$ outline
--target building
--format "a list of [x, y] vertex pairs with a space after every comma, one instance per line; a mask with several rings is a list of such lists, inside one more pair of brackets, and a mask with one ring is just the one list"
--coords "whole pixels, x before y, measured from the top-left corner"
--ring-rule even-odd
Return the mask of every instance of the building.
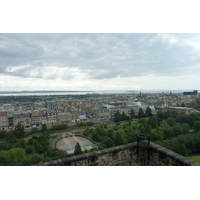
[[181, 112], [186, 114], [190, 114], [194, 112], [200, 112], [192, 108], [182, 107], [169, 107], [167, 108], [166, 109], [166, 110], [175, 111], [179, 113], [181, 113]]
[[33, 125], [39, 126], [40, 123], [41, 125], [42, 120], [40, 114], [38, 110], [34, 110], [33, 112], [32, 110], [31, 117], [31, 126], [35, 126]]
[[8, 119], [8, 112], [6, 111], [1, 111], [0, 114], [0, 130], [8, 130], [8, 124], [9, 126]]
[[195, 90], [192, 92], [183, 92], [183, 95], [197, 95], [198, 91], [199, 90]]
[[[30, 113], [14, 113], [16, 114], [11, 115], [13, 116], [9, 115], [9, 128], [11, 129], [14, 127], [12, 126], [17, 126], [18, 124], [19, 123], [26, 128], [30, 127], [31, 120], [31, 116]], [[12, 123], [13, 121], [13, 125]]]

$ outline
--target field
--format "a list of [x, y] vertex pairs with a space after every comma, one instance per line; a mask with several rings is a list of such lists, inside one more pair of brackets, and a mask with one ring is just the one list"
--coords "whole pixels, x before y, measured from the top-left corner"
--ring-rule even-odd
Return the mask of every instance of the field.
[[200, 156], [189, 156], [191, 157], [186, 157], [189, 159], [195, 162], [200, 163]]

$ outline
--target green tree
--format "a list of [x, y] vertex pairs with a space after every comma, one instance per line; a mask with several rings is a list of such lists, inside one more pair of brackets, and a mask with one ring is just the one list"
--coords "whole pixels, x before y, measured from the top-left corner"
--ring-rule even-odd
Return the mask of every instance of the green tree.
[[200, 121], [196, 121], [193, 123], [193, 127], [195, 131], [200, 131]]
[[109, 129], [107, 132], [107, 137], [112, 138], [110, 139], [114, 140], [114, 130], [113, 129]]
[[103, 144], [108, 148], [112, 147], [113, 145], [114, 147], [113, 140], [110, 138], [105, 136], [105, 137], [102, 138], [102, 144]]
[[24, 133], [25, 135], [24, 130], [24, 128], [19, 122], [18, 125], [15, 127], [14, 134], [17, 138], [18, 139], [22, 138], [23, 136], [24, 138]]
[[174, 135], [177, 136], [183, 134], [183, 131], [180, 125], [177, 125], [173, 127]]
[[35, 133], [38, 132], [38, 128], [34, 127], [31, 129], [31, 133]]
[[172, 138], [174, 134], [172, 127], [171, 128], [168, 124], [164, 124], [163, 126], [162, 124], [162, 128], [164, 135], [165, 139]]
[[188, 124], [186, 123], [184, 123], [180, 125], [182, 129], [183, 134], [184, 134], [188, 133], [190, 128]]
[[148, 117], [152, 117], [152, 111], [150, 107], [148, 106], [146, 109], [146, 116]]
[[35, 153], [31, 156], [29, 165], [32, 165], [37, 164], [43, 161], [44, 157], [42, 153], [42, 155], [37, 154], [39, 153]]
[[0, 139], [4, 139], [7, 132], [4, 130], [0, 130]]
[[176, 125], [176, 121], [175, 118], [171, 117], [170, 116], [167, 120], [167, 123], [172, 127], [174, 127]]
[[123, 110], [121, 117], [122, 122], [123, 121], [126, 120], [126, 115]]
[[34, 142], [32, 138], [28, 140], [28, 144], [31, 145], [33, 145]]
[[141, 107], [139, 108], [138, 117], [140, 118], [144, 117], [144, 112], [142, 108]]
[[20, 148], [12, 148], [6, 152], [8, 159], [9, 165], [17, 165], [25, 159], [25, 153], [26, 155], [25, 150], [26, 149]]
[[118, 130], [115, 135], [114, 142], [115, 147], [116, 146], [121, 145], [123, 144], [123, 140]]
[[156, 116], [157, 114], [157, 117], [161, 120], [165, 119], [164, 118], [164, 112], [162, 110], [158, 110]]
[[83, 153], [81, 149], [80, 145], [77, 141], [76, 147], [75, 145], [74, 155], [78, 155]]
[[132, 109], [130, 114], [131, 118], [131, 119], [135, 118], [135, 113], [133, 109]]
[[151, 141], [159, 141], [160, 139], [160, 141], [164, 139], [164, 134], [162, 130], [159, 129], [155, 131], [152, 131], [150, 135], [151, 137]]
[[181, 107], [186, 107], [184, 103], [182, 101]]
[[47, 125], [46, 124], [42, 124], [42, 132], [46, 131], [47, 129]]
[[32, 146], [27, 146], [26, 149], [25, 149], [27, 154], [32, 153], [34, 149]]
[[121, 115], [119, 111], [115, 111], [117, 112], [114, 114], [114, 121], [117, 122], [121, 121]]
[[16, 142], [16, 136], [12, 133], [14, 132], [10, 131], [6, 133], [8, 134], [5, 135], [5, 138], [6, 142], [11, 142], [9, 143]]
[[151, 126], [152, 128], [156, 128], [158, 126], [158, 122], [157, 117], [153, 116], [155, 117], [149, 117], [148, 122]]

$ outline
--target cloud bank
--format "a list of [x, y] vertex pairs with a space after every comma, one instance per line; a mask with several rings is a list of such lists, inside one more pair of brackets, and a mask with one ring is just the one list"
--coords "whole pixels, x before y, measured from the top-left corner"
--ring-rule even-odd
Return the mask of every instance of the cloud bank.
[[125, 90], [132, 89], [182, 89], [197, 88], [199, 83], [198, 78], [200, 71], [200, 34], [108, 34], [82, 34], [0, 34], [0, 81], [1, 91], [8, 90], [36, 90], [40, 89], [71, 90], [92, 90], [121, 89]]

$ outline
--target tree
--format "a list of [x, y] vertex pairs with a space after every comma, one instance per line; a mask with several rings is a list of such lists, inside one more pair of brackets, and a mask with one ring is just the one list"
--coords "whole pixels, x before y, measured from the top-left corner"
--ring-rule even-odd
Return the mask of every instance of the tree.
[[116, 111], [115, 115], [114, 116], [114, 121], [117, 122], [121, 121], [121, 115], [119, 111]]
[[74, 155], [78, 155], [83, 153], [81, 149], [80, 145], [77, 141], [76, 147], [75, 145]]
[[121, 117], [122, 122], [123, 121], [126, 120], [126, 115], [123, 110]]
[[135, 118], [135, 113], [133, 109], [132, 109], [130, 114], [131, 118], [131, 119]]
[[16, 136], [12, 133], [14, 132], [10, 131], [5, 135], [5, 140], [8, 142], [16, 142]]
[[182, 101], [181, 107], [186, 107], [184, 103]]
[[35, 133], [38, 132], [38, 128], [34, 127], [31, 129], [31, 133]]
[[177, 125], [173, 127], [174, 135], [177, 136], [183, 134], [183, 131], [180, 125]]
[[162, 120], [164, 116], [164, 112], [162, 110], [158, 110], [156, 115], [157, 115], [158, 118]]
[[9, 165], [16, 165], [23, 161], [25, 158], [25, 149], [21, 148], [12, 148], [6, 152], [8, 159]]
[[158, 122], [157, 117], [149, 117], [148, 122], [151, 126], [152, 128], [156, 128], [157, 125], [158, 127]]
[[195, 131], [200, 131], [200, 121], [196, 121], [193, 123], [193, 127]]
[[33, 152], [33, 150], [34, 150], [32, 146], [27, 146], [26, 149], [26, 153], [28, 153], [28, 154]]
[[175, 118], [171, 117], [170, 116], [167, 120], [167, 123], [172, 127], [174, 127], [176, 125], [176, 121]]
[[141, 107], [139, 108], [138, 117], [140, 118], [144, 117], [144, 112], [142, 108]]
[[172, 138], [174, 134], [173, 130], [168, 124], [164, 124], [163, 126], [162, 124], [162, 128], [164, 135], [165, 139]]
[[156, 141], [160, 140], [160, 141], [164, 139], [164, 135], [163, 131], [159, 129], [159, 130], [151, 132], [150, 137], [151, 135], [151, 139], [152, 141]]
[[7, 132], [5, 130], [1, 130], [0, 133], [0, 139], [4, 139]]
[[115, 135], [114, 142], [115, 146], [122, 145], [123, 144], [123, 140], [118, 130]]
[[105, 136], [105, 137], [102, 138], [102, 144], [103, 144], [108, 148], [112, 147], [113, 145], [114, 147], [113, 140], [110, 138]]
[[46, 124], [42, 124], [42, 132], [46, 131], [47, 129], [47, 125]]
[[18, 121], [18, 125], [15, 127], [14, 134], [17, 138], [18, 139], [22, 138], [22, 136], [23, 138], [25, 133], [24, 132], [24, 128]]
[[32, 138], [30, 139], [29, 139], [28, 143], [29, 145], [33, 145], [33, 141], [34, 142]]
[[183, 134], [184, 134], [188, 133], [190, 128], [188, 124], [187, 123], [183, 123], [182, 125], [181, 123], [181, 126]]
[[148, 106], [146, 109], [146, 116], [148, 117], [152, 117], [152, 111], [150, 107]]

